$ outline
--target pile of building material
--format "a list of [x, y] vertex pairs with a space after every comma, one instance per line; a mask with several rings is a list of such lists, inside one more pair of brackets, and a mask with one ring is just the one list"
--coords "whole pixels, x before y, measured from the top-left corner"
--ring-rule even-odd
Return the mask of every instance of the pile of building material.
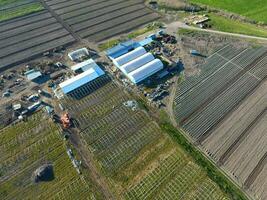
[[54, 177], [53, 170], [53, 166], [50, 164], [45, 164], [36, 169], [33, 173], [33, 181], [36, 183], [42, 181], [49, 181], [53, 179]]

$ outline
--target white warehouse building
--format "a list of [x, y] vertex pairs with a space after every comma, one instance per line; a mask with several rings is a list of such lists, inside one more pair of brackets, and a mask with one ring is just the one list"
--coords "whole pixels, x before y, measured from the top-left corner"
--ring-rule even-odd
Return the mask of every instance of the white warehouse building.
[[112, 60], [115, 66], [119, 68], [130, 81], [136, 84], [140, 82], [159, 71], [163, 68], [163, 64], [159, 59], [155, 59], [155, 58], [152, 54], [147, 52], [144, 47], [139, 47], [119, 57]]
[[145, 49], [143, 47], [139, 47], [135, 49], [126, 54], [123, 55], [119, 57], [114, 59], [113, 62], [115, 65], [115, 66], [119, 67], [129, 62], [130, 61], [135, 59], [145, 54], [146, 53], [147, 53]]
[[128, 78], [134, 83], [137, 83], [143, 80], [157, 72], [163, 69], [163, 64], [159, 59], [155, 59], [150, 62], [135, 70], [128, 74]]
[[83, 72], [63, 82], [59, 84], [59, 86], [64, 94], [66, 94], [74, 90], [91, 81], [103, 75], [104, 75], [104, 71], [91, 59], [90, 59], [72, 67], [70, 68], [74, 71], [79, 70], [77, 69], [82, 69]]

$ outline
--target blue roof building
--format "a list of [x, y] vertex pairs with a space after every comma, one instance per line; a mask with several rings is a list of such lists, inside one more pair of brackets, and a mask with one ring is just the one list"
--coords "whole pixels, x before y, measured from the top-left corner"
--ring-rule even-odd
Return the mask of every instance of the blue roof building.
[[120, 43], [117, 45], [107, 50], [106, 49], [106, 54], [109, 58], [114, 59], [122, 55], [127, 53], [132, 50], [140, 46], [140, 44], [139, 43], [132, 40], [131, 40], [124, 42]]

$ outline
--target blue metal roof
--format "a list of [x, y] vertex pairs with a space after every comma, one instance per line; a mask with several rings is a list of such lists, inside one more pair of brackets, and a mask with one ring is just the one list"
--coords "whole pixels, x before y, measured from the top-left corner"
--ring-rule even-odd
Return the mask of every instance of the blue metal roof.
[[139, 45], [142, 46], [144, 46], [149, 44], [154, 41], [153, 40], [151, 37], [149, 37], [141, 41], [139, 41]]
[[131, 40], [124, 42], [120, 43], [117, 45], [107, 50], [106, 51], [106, 55], [114, 59], [126, 53], [130, 50], [134, 48], [136, 48], [140, 46], [139, 43], [136, 42], [132, 40]]

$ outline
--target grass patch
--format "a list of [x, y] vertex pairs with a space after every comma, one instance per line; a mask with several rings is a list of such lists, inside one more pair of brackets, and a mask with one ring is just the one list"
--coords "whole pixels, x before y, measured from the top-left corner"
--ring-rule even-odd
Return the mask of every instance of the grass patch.
[[9, 9], [5, 10], [0, 12], [0, 21], [2, 21], [10, 19], [21, 16], [32, 13], [39, 11], [44, 9], [42, 5], [39, 3], [31, 3], [33, 4], [29, 4], [21, 6], [15, 7], [17, 8]]
[[199, 4], [201, 5], [205, 5], [219, 9], [220, 9], [238, 14], [259, 22], [261, 21], [265, 23], [267, 23], [267, 17], [266, 12], [267, 6], [266, 1], [262, 0], [234, 0], [236, 1], [230, 0], [190, 0], [191, 3]]
[[182, 133], [173, 126], [171, 125], [167, 116], [166, 113], [161, 113], [160, 118], [160, 125], [161, 129], [169, 135], [173, 140], [173, 141], [182, 146], [182, 147], [188, 154], [192, 156], [196, 163], [200, 165], [206, 172], [209, 178], [215, 182], [217, 184], [218, 184], [221, 189], [234, 200], [248, 200], [248, 198], [229, 180], [225, 177], [225, 175], [220, 172], [215, 165], [202, 155], [202, 153], [195, 148], [185, 137]]
[[267, 37], [267, 29], [262, 28], [258, 27], [255, 25], [238, 21], [225, 18], [225, 17], [218, 16], [214, 14], [209, 14], [209, 16], [211, 20], [211, 24], [213, 28], [220, 31], [236, 33], [249, 35], [254, 36], [263, 37]]
[[137, 37], [146, 33], [157, 29], [163, 25], [164, 24], [157, 22], [159, 23], [153, 23], [146, 26], [145, 28], [139, 29], [128, 34], [125, 39], [115, 39], [109, 40], [106, 42], [99, 45], [98, 47], [100, 51], [103, 51], [107, 49], [111, 48], [116, 45], [120, 43], [121, 42], [126, 41], [128, 39], [132, 39]]
[[112, 47], [120, 43], [120, 39], [112, 39], [114, 40], [109, 40], [106, 42], [99, 45], [98, 47], [100, 51], [103, 51]]

